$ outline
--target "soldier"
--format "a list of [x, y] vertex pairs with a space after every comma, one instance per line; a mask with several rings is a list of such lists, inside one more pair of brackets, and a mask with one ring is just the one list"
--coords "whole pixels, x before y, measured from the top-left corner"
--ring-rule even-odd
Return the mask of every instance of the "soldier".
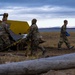
[[68, 21], [66, 20], [64, 20], [64, 24], [61, 28], [60, 39], [58, 45], [58, 50], [61, 50], [61, 46], [63, 43], [64, 42], [69, 49], [71, 49], [75, 46], [70, 46], [70, 44], [67, 38], [66, 33], [66, 27], [68, 23]]
[[45, 49], [44, 48], [39, 46], [40, 42], [38, 41], [41, 39], [40, 34], [38, 28], [36, 24], [37, 20], [36, 19], [32, 19], [32, 24], [31, 24], [29, 33], [27, 37], [27, 39], [30, 39], [31, 41], [31, 55], [35, 54], [35, 52], [36, 52], [38, 48], [42, 50], [43, 53], [41, 54], [44, 55], [45, 51]]
[[2, 22], [0, 26], [0, 42], [1, 40], [0, 45], [0, 47], [3, 51], [3, 48], [9, 45], [10, 45], [10, 41], [8, 35], [8, 24], [7, 23], [8, 13], [4, 13], [3, 15]]

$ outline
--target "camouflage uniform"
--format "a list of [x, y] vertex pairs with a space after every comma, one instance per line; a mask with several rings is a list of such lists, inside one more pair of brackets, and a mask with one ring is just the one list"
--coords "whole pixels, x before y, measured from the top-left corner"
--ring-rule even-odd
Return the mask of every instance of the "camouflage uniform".
[[4, 15], [2, 21], [2, 22], [0, 26], [0, 49], [4, 50], [2, 49], [10, 44], [10, 41], [8, 36], [8, 32], [7, 34], [8, 30], [8, 25], [6, 23], [6, 18], [7, 20], [6, 16], [4, 19]]
[[63, 43], [64, 42], [69, 49], [70, 47], [70, 43], [68, 41], [66, 34], [66, 25], [63, 25], [61, 28], [60, 39], [58, 45], [58, 49], [62, 47], [61, 46]]
[[[2, 44], [2, 46], [0, 46], [0, 47], [5, 47], [9, 45], [10, 44], [10, 40], [6, 31], [3, 25], [4, 25], [6, 24], [1, 24], [0, 27], [0, 42], [1, 40], [0, 44]], [[1, 49], [2, 49], [3, 48], [1, 48]]]
[[28, 33], [27, 39], [30, 39], [31, 41], [31, 55], [36, 53], [34, 52], [37, 51], [38, 48], [42, 50], [44, 54], [45, 50], [44, 48], [39, 46], [40, 34], [38, 30], [38, 28], [36, 24], [37, 23], [32, 23], [31, 27], [30, 28], [29, 35]]

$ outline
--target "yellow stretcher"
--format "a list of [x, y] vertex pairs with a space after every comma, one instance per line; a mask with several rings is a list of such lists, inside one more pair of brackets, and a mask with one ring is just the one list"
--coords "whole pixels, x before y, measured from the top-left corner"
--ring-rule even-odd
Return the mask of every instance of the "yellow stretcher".
[[27, 22], [23, 21], [12, 20], [8, 20], [7, 22], [10, 26], [10, 29], [16, 34], [27, 34], [29, 31], [29, 24]]

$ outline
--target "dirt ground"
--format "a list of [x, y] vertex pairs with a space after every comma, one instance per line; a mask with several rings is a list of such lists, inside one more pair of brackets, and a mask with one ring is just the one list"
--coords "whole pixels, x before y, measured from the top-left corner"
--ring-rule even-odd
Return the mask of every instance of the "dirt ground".
[[[75, 48], [71, 50], [68, 50], [65, 44], [63, 42], [62, 49], [63, 50], [59, 50], [58, 51], [57, 46], [59, 39], [60, 36], [58, 35], [61, 34], [57, 32], [53, 32], [51, 33], [50, 31], [49, 35], [46, 36], [44, 34], [44, 39], [45, 39], [49, 36], [49, 40], [47, 41], [45, 46], [48, 46], [48, 47], [47, 51], [48, 49], [47, 53], [48, 51], [47, 55], [52, 56], [56, 56], [65, 54], [74, 53], [75, 52]], [[65, 70], [51, 70], [48, 72], [44, 74], [41, 75], [75, 75], [75, 69], [67, 69]], [[75, 33], [74, 32], [70, 32], [70, 37], [69, 35], [68, 39], [71, 45], [75, 47]], [[49, 41], [50, 43], [51, 44], [47, 45], [48, 43]], [[45, 43], [44, 42], [44, 44], [45, 44]]]
[[[75, 52], [75, 48], [71, 50], [68, 50], [65, 44], [62, 45], [62, 50], [58, 50], [57, 47], [60, 35], [59, 37], [59, 34], [61, 33], [55, 32], [44, 32], [40, 34], [44, 37], [43, 38], [46, 42], [40, 45], [43, 46], [44, 46], [46, 50], [46, 53], [44, 57], [49, 56], [49, 57], [61, 55], [65, 54], [74, 53]], [[25, 53], [25, 51], [21, 50], [17, 50], [19, 51], [6, 52], [8, 51], [4, 52], [0, 52], [0, 64], [6, 63], [4, 64], [8, 63], [21, 61], [33, 59], [40, 58], [42, 57], [41, 52], [39, 49], [38, 52], [37, 51], [36, 56], [27, 56], [26, 58]], [[66, 70], [51, 70], [48, 72], [44, 74], [41, 75], [75, 75], [75, 69], [68, 69]], [[72, 46], [75, 46], [75, 33], [74, 32], [70, 32], [70, 36], [68, 38], [69, 41]]]

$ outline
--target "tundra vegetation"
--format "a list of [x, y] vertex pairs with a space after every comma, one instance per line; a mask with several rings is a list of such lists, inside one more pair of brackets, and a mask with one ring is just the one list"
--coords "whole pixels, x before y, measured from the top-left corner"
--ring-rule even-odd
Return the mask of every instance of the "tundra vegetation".
[[[42, 54], [41, 54], [42, 52], [39, 50], [37, 51], [35, 56], [33, 55], [33, 56], [28, 56], [27, 57], [25, 55], [26, 50], [9, 51], [9, 52], [8, 51], [5, 51], [5, 52], [0, 52], [0, 64], [2, 65], [2, 64], [9, 64], [13, 62], [22, 62], [23, 61], [33, 60], [33, 59], [47, 58], [48, 57], [50, 58], [50, 61], [52, 57], [55, 57], [55, 56], [61, 56], [62, 55], [63, 56], [64, 54], [70, 54], [70, 53], [74, 53], [75, 52], [75, 48], [71, 50], [69, 50], [66, 48], [65, 44], [62, 45], [62, 50], [59, 50], [57, 49], [57, 46], [59, 39], [60, 36], [59, 36], [60, 33], [59, 32], [41, 32], [42, 37], [43, 36], [43, 39], [47, 42], [43, 43], [39, 45], [43, 45], [45, 47], [46, 50], [46, 54], [43, 57]], [[75, 75], [75, 70], [73, 66], [75, 66], [73, 63], [73, 62], [72, 62], [72, 67], [68, 66], [71, 65], [70, 63], [68, 63], [68, 62], [70, 62], [75, 60], [72, 60], [68, 58], [67, 59], [69, 59], [68, 62], [66, 61], [66, 58], [65, 61], [62, 61], [60, 60], [61, 63], [62, 65], [62, 62], [67, 62], [68, 64], [65, 69], [64, 68], [62, 68], [62, 66], [61, 67], [59, 66], [60, 68], [59, 69], [50, 69], [50, 72], [49, 69], [48, 69], [47, 73], [44, 73], [40, 75], [60, 75], [61, 74], [61, 75]], [[75, 46], [75, 35], [74, 35], [75, 33], [74, 32], [70, 32], [70, 36], [68, 38], [72, 46], [72, 45]], [[57, 63], [57, 61], [54, 61], [55, 63]], [[30, 51], [28, 53], [30, 52]], [[50, 62], [52, 64], [52, 63]], [[51, 65], [49, 64], [49, 65]], [[51, 57], [51, 58], [50, 58]], [[63, 58], [64, 59], [64, 58]], [[56, 60], [56, 59], [55, 59]], [[46, 61], [46, 60], [45, 60]], [[53, 61], [52, 61], [53, 62]], [[74, 62], [75, 63], [75, 62]], [[36, 66], [36, 65], [35, 65]], [[72, 68], [73, 67], [73, 68]], [[47, 68], [46, 69], [47, 69]]]

